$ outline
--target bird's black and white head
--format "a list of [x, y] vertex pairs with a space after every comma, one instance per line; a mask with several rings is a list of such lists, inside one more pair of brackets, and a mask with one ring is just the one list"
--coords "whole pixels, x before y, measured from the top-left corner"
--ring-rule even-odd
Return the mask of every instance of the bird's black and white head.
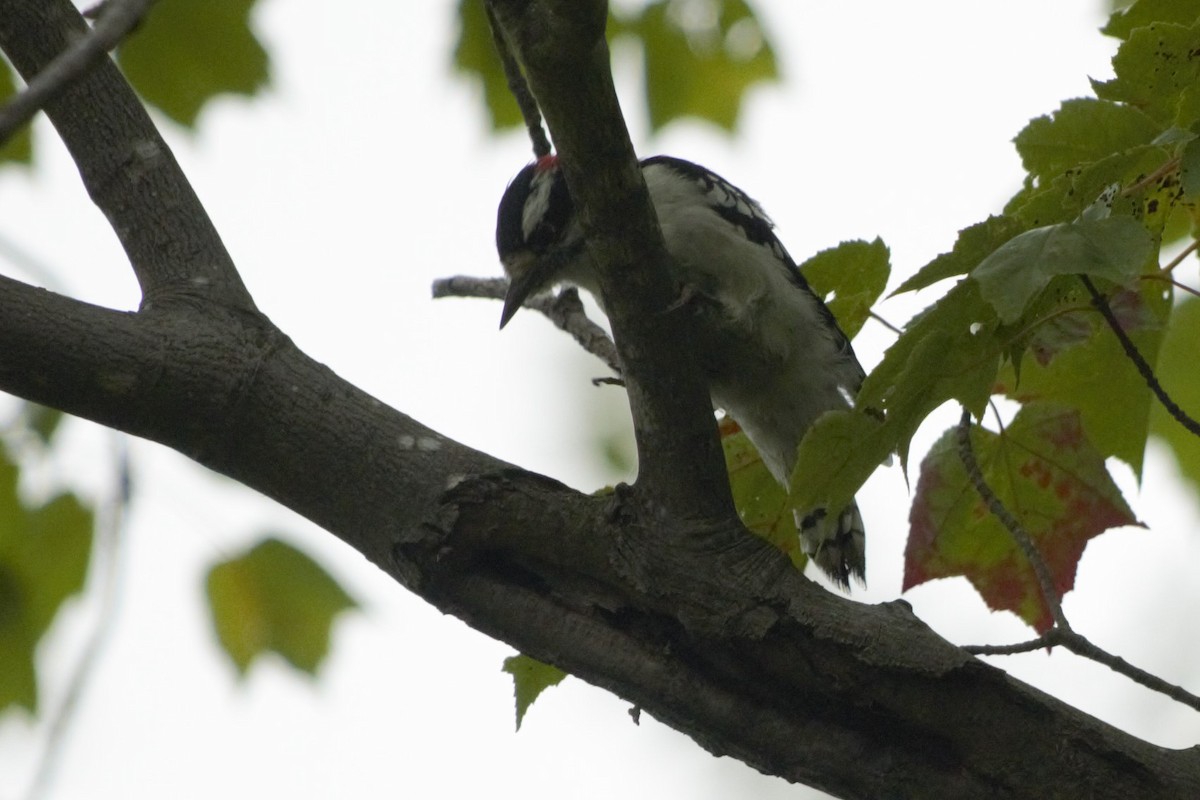
[[499, 256], [510, 283], [504, 304], [500, 326], [504, 327], [528, 297], [548, 289], [559, 281], [575, 278], [586, 256], [584, 239], [567, 186], [556, 156], [545, 156], [523, 168], [509, 184], [500, 202], [497, 216], [496, 243]]

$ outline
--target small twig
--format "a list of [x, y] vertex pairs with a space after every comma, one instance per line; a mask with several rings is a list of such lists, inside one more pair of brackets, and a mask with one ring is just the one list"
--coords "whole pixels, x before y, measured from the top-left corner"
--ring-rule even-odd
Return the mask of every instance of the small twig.
[[1161, 272], [1169, 273], [1181, 264], [1186, 257], [1195, 251], [1200, 247], [1200, 240], [1194, 240], [1170, 262], [1162, 268]]
[[1130, 664], [1122, 658], [1109, 653], [1095, 645], [1081, 635], [1073, 631], [1057, 631], [1057, 636], [1065, 648], [1076, 654], [1099, 663], [1147, 688], [1165, 695], [1200, 712], [1200, 697]]
[[963, 650], [974, 655], [1011, 655], [1029, 652], [1051, 647], [1057, 643], [1050, 634], [1057, 630], [1052, 628], [1048, 633], [1030, 641], [1008, 645], [973, 645], [963, 646]]
[[509, 89], [517, 103], [524, 119], [531, 141], [535, 157], [540, 158], [549, 154], [552, 148], [542, 124], [542, 119], [539, 107], [530, 90], [521, 67], [512, 53], [495, 18], [491, 0], [486, 3], [487, 18], [492, 32], [494, 46], [501, 60]]
[[89, 31], [29, 81], [26, 89], [11, 99], [0, 111], [0, 144], [4, 143], [60, 92], [85, 73], [90, 66], [115, 46], [136, 27], [154, 0], [110, 0], [105, 4], [102, 16]]
[[1200, 298], [1200, 291], [1179, 281], [1175, 280], [1168, 274], [1160, 273], [1147, 274], [1139, 276], [1139, 280], [1148, 281], [1158, 281], [1167, 283], [1178, 290], [1196, 297]]
[[[560, 329], [571, 335], [584, 350], [600, 359], [619, 376], [621, 371], [619, 358], [613, 341], [603, 329], [589, 318], [575, 289], [564, 289], [556, 295], [547, 293], [534, 296], [525, 301], [525, 307], [542, 313]], [[432, 294], [435, 299], [447, 297], [470, 297], [503, 300], [508, 288], [508, 281], [504, 278], [481, 278], [465, 276], [457, 276], [438, 280], [433, 283]]]
[[1135, 366], [1145, 382], [1169, 414], [1193, 435], [1200, 437], [1200, 423], [1180, 408], [1166, 392], [1160, 384], [1152, 369], [1118, 321], [1107, 301], [1088, 276], [1080, 274], [1079, 277], [1091, 296], [1093, 305], [1101, 314], [1120, 343], [1126, 355]]
[[1168, 682], [1144, 670], [1134, 666], [1120, 657], [1109, 653], [1091, 642], [1085, 637], [1073, 630], [1055, 627], [1036, 639], [1012, 645], [979, 645], [967, 646], [962, 649], [975, 655], [1012, 655], [1060, 646], [1073, 653], [1103, 665], [1142, 686], [1165, 695], [1196, 710], [1200, 710], [1200, 698], [1179, 686]]
[[117, 615], [121, 556], [124, 538], [123, 534], [131, 497], [131, 481], [128, 449], [123, 435], [115, 434], [115, 460], [117, 476], [116, 490], [103, 524], [96, 524], [97, 538], [96, 576], [99, 583], [99, 600], [96, 623], [69, 679], [64, 698], [48, 724], [46, 742], [25, 800], [34, 800], [46, 796], [59, 758], [63, 751], [67, 735], [79, 709], [79, 704], [89, 681], [95, 674], [98, 661], [114, 627]]
[[903, 332], [901, 328], [891, 323], [874, 311], [870, 311], [869, 316], [874, 319], [886, 328], [897, 335], [902, 335]]
[[970, 441], [971, 413], [964, 407], [957, 430], [957, 439], [960, 458], [974, 487], [993, 515], [999, 520], [1022, 551], [1032, 567], [1044, 600], [1051, 612], [1055, 626], [1070, 631], [1070, 626], [1063, 612], [1060, 598], [1056, 590], [1049, 568], [1034, 544], [1031, 536], [1004, 505], [984, 479]]
[[1173, 157], [1163, 164], [1156, 170], [1140, 180], [1124, 189], [1120, 192], [1120, 196], [1124, 197], [1128, 197], [1150, 186], [1164, 176], [1179, 168], [1181, 161], [1181, 157]]

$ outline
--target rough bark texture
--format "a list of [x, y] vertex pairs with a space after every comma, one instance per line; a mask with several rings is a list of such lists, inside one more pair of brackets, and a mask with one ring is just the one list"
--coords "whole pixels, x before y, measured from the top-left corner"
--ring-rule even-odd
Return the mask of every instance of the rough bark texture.
[[[496, 11], [547, 115], [597, 253], [639, 428], [643, 472], [638, 484], [596, 499], [448, 440], [355, 388], [309, 358], [254, 308], [206, 215], [132, 94], [107, 59], [46, 109], [79, 164], [85, 185], [120, 235], [147, 296], [138, 314], [101, 309], [0, 277], [0, 389], [162, 443], [279, 501], [350, 543], [409, 590], [482, 631], [616, 693], [687, 734], [711, 752], [735, 757], [765, 772], [851, 798], [1200, 797], [1200, 753], [1160, 749], [1103, 724], [971, 657], [933, 634], [900, 602], [868, 607], [831, 595], [798, 575], [781, 555], [743, 531], [732, 512], [703, 393], [673, 316], [653, 313], [672, 300], [660, 271], [633, 268], [666, 258], [611, 91], [602, 32], [604, 3], [580, 0], [505, 0]], [[82, 26], [68, 0], [0, 0], [0, 45], [25, 75], [37, 73]]]

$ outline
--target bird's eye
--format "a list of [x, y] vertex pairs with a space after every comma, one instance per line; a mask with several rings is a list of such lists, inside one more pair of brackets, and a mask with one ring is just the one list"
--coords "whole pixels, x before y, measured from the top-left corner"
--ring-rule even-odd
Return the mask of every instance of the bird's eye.
[[541, 221], [533, 230], [530, 234], [527, 241], [528, 246], [536, 251], [544, 251], [553, 245], [559, 236], [558, 226], [548, 221]]

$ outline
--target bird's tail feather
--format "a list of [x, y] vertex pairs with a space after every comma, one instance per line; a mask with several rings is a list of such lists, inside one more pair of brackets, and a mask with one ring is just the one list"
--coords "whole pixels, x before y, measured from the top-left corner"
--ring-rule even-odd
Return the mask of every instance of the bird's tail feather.
[[848, 589], [851, 576], [865, 586], [865, 535], [864, 524], [857, 505], [852, 501], [840, 514], [833, 516], [826, 513], [825, 509], [818, 509], [801, 518], [797, 513], [797, 525], [803, 551], [835, 584], [844, 589]]

